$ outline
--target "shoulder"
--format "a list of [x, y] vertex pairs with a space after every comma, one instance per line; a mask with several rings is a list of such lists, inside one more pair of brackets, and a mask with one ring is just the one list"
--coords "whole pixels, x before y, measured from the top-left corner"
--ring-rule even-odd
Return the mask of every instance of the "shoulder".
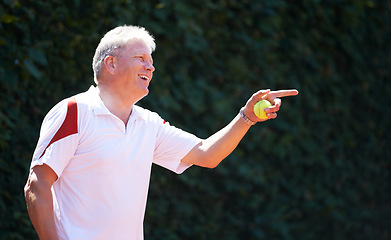
[[92, 97], [91, 87], [88, 91], [66, 98], [62, 100], [52, 107], [45, 117], [43, 121], [44, 124], [48, 124], [50, 125], [56, 122], [63, 122], [67, 118], [71, 116], [72, 118], [77, 119], [80, 114], [88, 112], [92, 106], [91, 95]]
[[64, 119], [65, 119], [66, 113], [67, 113], [68, 103], [70, 99], [68, 98], [62, 100], [52, 107], [48, 113], [46, 115], [43, 121], [44, 123], [51, 122], [60, 121]]
[[48, 135], [54, 138], [62, 136], [61, 134], [70, 134], [77, 133], [77, 118], [78, 114], [77, 105], [76, 101], [74, 97], [70, 97], [62, 100], [58, 103], [48, 112], [43, 121], [41, 128], [40, 135], [44, 136]]

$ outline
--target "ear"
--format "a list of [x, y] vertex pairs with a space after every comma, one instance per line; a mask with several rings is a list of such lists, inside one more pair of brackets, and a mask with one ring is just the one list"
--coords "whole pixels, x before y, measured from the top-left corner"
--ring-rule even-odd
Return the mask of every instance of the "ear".
[[107, 71], [111, 74], [113, 75], [114, 74], [115, 64], [116, 66], [116, 61], [115, 57], [111, 56], [107, 56], [106, 58], [105, 56], [104, 62], [104, 66]]

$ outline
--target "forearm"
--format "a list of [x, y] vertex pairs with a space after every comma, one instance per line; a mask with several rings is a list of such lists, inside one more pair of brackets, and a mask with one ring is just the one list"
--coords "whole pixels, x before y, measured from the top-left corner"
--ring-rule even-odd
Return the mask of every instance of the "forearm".
[[249, 129], [251, 125], [247, 124], [238, 114], [229, 124], [208, 138], [204, 140], [191, 151], [183, 160], [184, 162], [188, 162], [199, 166], [212, 168], [215, 167], [234, 150], [242, 139]]
[[50, 188], [43, 189], [36, 186], [30, 182], [28, 182], [25, 187], [25, 196], [27, 207], [28, 213], [31, 221], [40, 239], [41, 240], [57, 240], [58, 238], [54, 218], [53, 205], [53, 201], [52, 194]]

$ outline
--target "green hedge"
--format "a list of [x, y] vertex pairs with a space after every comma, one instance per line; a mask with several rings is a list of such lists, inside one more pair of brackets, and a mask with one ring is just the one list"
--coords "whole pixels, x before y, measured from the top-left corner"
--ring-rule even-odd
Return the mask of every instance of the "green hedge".
[[139, 103], [143, 106], [158, 112], [173, 125], [183, 128], [201, 137], [207, 137], [228, 123], [256, 90], [269, 88], [274, 89], [297, 88], [300, 92], [298, 97], [284, 99], [278, 119], [253, 126], [236, 150], [216, 169], [191, 168], [180, 176], [154, 165], [145, 221], [145, 239], [303, 239], [391, 239], [391, 227], [391, 164], [389, 108], [391, 101], [390, 75], [391, 71], [391, 5], [388, 1], [354, 0], [327, 1], [251, 0], [128, 1], [124, 0], [64, 1], [34, 1], [0, 0], [0, 239], [37, 239], [28, 217], [23, 196], [23, 187], [27, 178], [31, 156], [38, 138], [40, 125], [47, 111], [61, 99], [87, 89], [92, 83], [91, 59], [101, 36], [115, 26], [126, 24], [143, 25], [156, 37], [157, 49], [153, 55], [156, 69], [149, 96]]

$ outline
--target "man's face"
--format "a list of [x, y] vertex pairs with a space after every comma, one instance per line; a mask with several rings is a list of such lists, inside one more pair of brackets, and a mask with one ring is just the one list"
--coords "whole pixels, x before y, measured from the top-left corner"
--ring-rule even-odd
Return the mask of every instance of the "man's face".
[[150, 82], [153, 76], [153, 73], [155, 69], [153, 65], [153, 60], [149, 49], [144, 42], [140, 41], [135, 41], [128, 44], [128, 46], [118, 53], [116, 59], [116, 68], [115, 72], [116, 76], [116, 83], [118, 91], [123, 95], [128, 96], [132, 98], [137, 98], [137, 101], [147, 95], [149, 91], [148, 88]]

